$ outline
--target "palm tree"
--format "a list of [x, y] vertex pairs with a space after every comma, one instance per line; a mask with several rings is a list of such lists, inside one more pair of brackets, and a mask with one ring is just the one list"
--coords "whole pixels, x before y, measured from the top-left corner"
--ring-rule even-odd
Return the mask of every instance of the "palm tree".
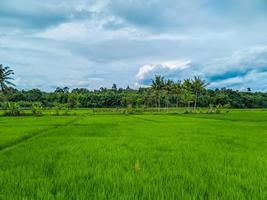
[[164, 83], [163, 89], [166, 91], [166, 99], [167, 113], [169, 109], [170, 99], [171, 93], [173, 88], [174, 82], [171, 80], [169, 79], [165, 82]]
[[164, 86], [164, 77], [160, 76], [158, 76], [156, 75], [154, 80], [152, 80], [152, 90], [156, 92], [157, 96], [157, 101], [158, 101], [157, 105], [158, 107], [158, 111], [160, 111], [160, 106], [161, 106], [160, 104], [161, 92]]
[[182, 93], [180, 95], [181, 101], [184, 105], [184, 106], [188, 108], [189, 111], [190, 107], [190, 106], [192, 102], [193, 96], [191, 92], [192, 91], [190, 91], [187, 89], [183, 87], [183, 89], [182, 87], [180, 92]]
[[192, 92], [192, 84], [190, 79], [185, 79], [182, 85], [183, 88], [191, 92]]
[[193, 92], [192, 94], [193, 90], [192, 83], [190, 79], [185, 79], [180, 87], [181, 87], [180, 91], [181, 95], [180, 96], [181, 100], [185, 107], [187, 106], [189, 111], [191, 104], [194, 101], [192, 101], [194, 97]]
[[13, 75], [14, 75], [14, 71], [9, 68], [11, 67], [6, 66], [5, 68], [1, 63], [0, 66], [0, 91], [4, 92], [3, 93], [7, 90], [9, 86], [15, 86], [15, 84], [14, 84], [9, 80], [13, 80], [15, 79], [10, 76]]
[[182, 86], [181, 88], [181, 83], [179, 80], [178, 82], [173, 84], [172, 90], [175, 96], [176, 100], [176, 107], [178, 110], [179, 104], [179, 98], [181, 94]]
[[192, 81], [192, 89], [194, 93], [195, 97], [194, 105], [194, 109], [196, 109], [197, 105], [198, 98], [201, 93], [205, 90], [206, 85], [205, 80], [203, 80], [199, 77], [198, 76], [194, 76], [194, 79]]

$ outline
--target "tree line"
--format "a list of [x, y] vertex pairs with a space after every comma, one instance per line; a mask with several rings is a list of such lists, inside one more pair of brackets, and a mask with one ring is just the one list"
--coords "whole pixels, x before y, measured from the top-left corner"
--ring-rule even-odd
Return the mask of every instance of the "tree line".
[[212, 105], [216, 106], [218, 105], [230, 108], [267, 108], [267, 93], [261, 92], [252, 92], [250, 88], [244, 92], [225, 88], [217, 89], [207, 89], [207, 83], [199, 77], [196, 76], [192, 78], [174, 82], [174, 80], [166, 79], [162, 76], [155, 76], [150, 87], [145, 88], [133, 89], [129, 87], [125, 88], [117, 88], [116, 83], [110, 88], [101, 88], [97, 90], [89, 90], [85, 88], [77, 88], [71, 90], [67, 87], [62, 88], [58, 87], [52, 92], [46, 92], [39, 89], [23, 90], [16, 89], [14, 83], [12, 82], [14, 73], [10, 68], [0, 65], [0, 106], [4, 107], [5, 103], [10, 102], [16, 102], [22, 107], [26, 108], [30, 107], [34, 104], [38, 103], [45, 107], [53, 107], [56, 105], [64, 105], [69, 108], [112, 108], [129, 107], [158, 108], [156, 109], [175, 107], [184, 107], [192, 109], [196, 109], [199, 107], [208, 107]]

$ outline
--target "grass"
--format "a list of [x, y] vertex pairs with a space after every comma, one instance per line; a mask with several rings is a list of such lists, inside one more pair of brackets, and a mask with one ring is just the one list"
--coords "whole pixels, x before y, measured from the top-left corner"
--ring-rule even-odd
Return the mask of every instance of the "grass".
[[182, 115], [154, 115], [149, 113], [142, 115], [122, 115], [84, 114], [84, 111], [76, 116], [60, 116], [26, 117], [12, 118], [0, 117], [0, 191], [0, 199], [228, 199], [267, 199], [267, 112], [259, 110], [234, 110], [227, 114], [209, 115], [202, 114]]

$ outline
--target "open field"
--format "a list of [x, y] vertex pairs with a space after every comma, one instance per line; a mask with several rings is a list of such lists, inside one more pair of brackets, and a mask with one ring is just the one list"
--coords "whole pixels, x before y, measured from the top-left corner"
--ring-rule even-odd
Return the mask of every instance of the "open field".
[[91, 111], [77, 111], [77, 115], [65, 116], [52, 116], [46, 115], [42, 117], [0, 117], [0, 199], [228, 199], [267, 199], [267, 111], [257, 110], [233, 110], [226, 114], [194, 114], [190, 115], [180, 114], [157, 114], [148, 113], [141, 115], [97, 114], [93, 115]]

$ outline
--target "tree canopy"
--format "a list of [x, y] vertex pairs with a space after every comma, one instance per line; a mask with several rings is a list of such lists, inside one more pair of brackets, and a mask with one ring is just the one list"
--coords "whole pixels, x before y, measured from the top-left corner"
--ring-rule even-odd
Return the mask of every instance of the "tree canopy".
[[14, 86], [16, 85], [11, 82], [11, 81], [15, 79], [11, 76], [14, 75], [14, 71], [9, 68], [11, 67], [6, 66], [4, 67], [1, 63], [0, 66], [0, 89], [2, 92], [6, 92], [6, 91], [9, 87], [10, 86]]
[[5, 102], [17, 102], [23, 107], [29, 107], [34, 103], [40, 103], [45, 107], [51, 107], [57, 104], [64, 104], [71, 108], [107, 108], [114, 107], [114, 108], [131, 106], [136, 107], [156, 107], [159, 109], [162, 107], [192, 107], [195, 109], [198, 107], [208, 107], [211, 105], [218, 105], [236, 108], [267, 108], [267, 93], [261, 92], [254, 92], [250, 89], [244, 92], [225, 88], [212, 90], [207, 88], [207, 82], [199, 77], [188, 78], [182, 81], [174, 81], [157, 75], [152, 81], [151, 87], [134, 89], [127, 86], [127, 88], [118, 88], [115, 83], [109, 88], [105, 88], [101, 87], [100, 89], [91, 91], [86, 88], [77, 88], [70, 90], [70, 87], [57, 87], [54, 92], [46, 92], [39, 89], [23, 90], [17, 90], [12, 82], [14, 73], [9, 67], [4, 67], [0, 64], [0, 87], [2, 94], [0, 91], [0, 106]]

